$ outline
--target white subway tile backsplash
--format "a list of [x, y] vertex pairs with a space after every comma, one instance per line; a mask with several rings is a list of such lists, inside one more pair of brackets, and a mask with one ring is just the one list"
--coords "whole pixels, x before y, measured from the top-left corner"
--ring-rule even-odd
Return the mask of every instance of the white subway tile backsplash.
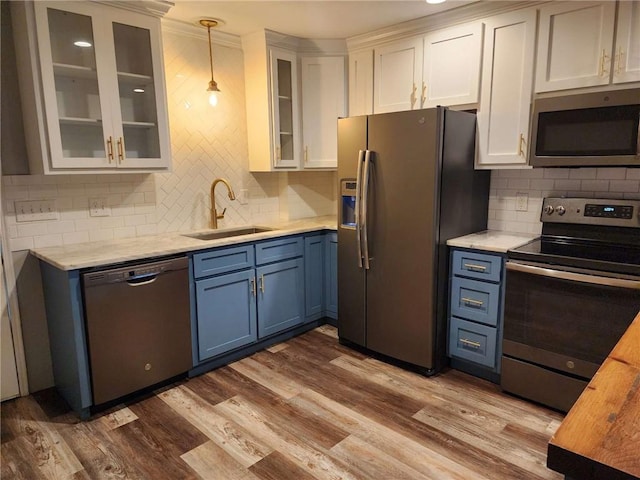
[[[489, 202], [489, 217], [488, 228], [495, 229], [536, 234], [540, 233], [542, 225], [539, 219], [544, 196], [553, 196], [619, 198], [640, 198], [640, 169], [621, 168], [587, 168], [571, 169], [557, 168], [533, 169], [537, 176], [532, 178], [531, 170], [509, 170], [507, 174], [502, 171], [492, 171], [491, 190]], [[528, 208], [526, 212], [515, 212], [515, 195], [520, 191], [529, 195]], [[521, 185], [517, 190], [512, 189], [514, 185]], [[529, 182], [529, 189], [525, 188], [526, 182]], [[516, 183], [521, 179], [524, 183]], [[505, 176], [509, 181], [504, 182]]]
[[89, 231], [89, 241], [93, 241], [110, 240], [114, 238], [114, 234], [113, 229], [93, 229]]
[[26, 237], [31, 236], [46, 235], [48, 232], [47, 226], [47, 222], [39, 222], [37, 223], [27, 223], [17, 224], [17, 232], [19, 237]]
[[561, 192], [563, 191], [578, 190], [581, 188], [581, 180], [572, 180], [566, 179], [568, 180], [555, 180], [554, 190]]
[[63, 221], [51, 222], [47, 222], [47, 229], [48, 233], [53, 234], [60, 234], [67, 233], [75, 231], [75, 223], [71, 220], [65, 220]]
[[570, 169], [569, 174], [569, 178], [576, 179], [597, 179], [597, 168], [576, 168], [574, 169]]
[[10, 238], [10, 247], [12, 251], [27, 250], [34, 248], [34, 237], [30, 236], [31, 237], [26, 237]]
[[618, 180], [622, 180], [626, 178], [626, 168], [598, 168], [596, 174], [596, 179]]
[[627, 168], [626, 177], [627, 180], [636, 180], [640, 181], [640, 168]]
[[615, 192], [632, 193], [636, 193], [640, 191], [640, 180], [610, 180], [610, 190]]
[[589, 190], [595, 192], [609, 192], [609, 180], [582, 180], [581, 190]]
[[63, 239], [62, 234], [49, 234], [51, 235], [34, 236], [33, 239], [35, 248], [42, 248], [46, 247], [57, 246], [63, 244]]
[[79, 231], [76, 232], [63, 233], [63, 243], [66, 245], [70, 245], [79, 243], [88, 242], [89, 240], [89, 231]]

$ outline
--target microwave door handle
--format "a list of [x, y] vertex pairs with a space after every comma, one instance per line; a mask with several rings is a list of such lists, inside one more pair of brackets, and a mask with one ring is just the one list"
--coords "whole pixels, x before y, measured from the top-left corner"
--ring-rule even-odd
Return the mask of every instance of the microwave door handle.
[[638, 131], [636, 149], [636, 156], [639, 157], [640, 157], [640, 114], [639, 112], [638, 127]]
[[365, 155], [364, 150], [359, 150], [357, 165], [356, 190], [355, 211], [356, 239], [358, 254], [358, 267], [363, 269], [362, 252], [362, 244], [361, 225], [362, 217], [361, 213], [362, 195], [362, 173]]
[[368, 214], [369, 192], [371, 161], [372, 163], [371, 156], [372, 152], [370, 150], [366, 150], [364, 164], [364, 173], [362, 193], [362, 216], [363, 246], [364, 267], [366, 270], [370, 269], [369, 257], [368, 234]]
[[508, 261], [505, 266], [507, 270], [547, 277], [566, 280], [573, 281], [595, 285], [599, 285], [634, 290], [640, 290], [640, 280], [634, 280], [622, 279], [585, 274], [540, 267]]

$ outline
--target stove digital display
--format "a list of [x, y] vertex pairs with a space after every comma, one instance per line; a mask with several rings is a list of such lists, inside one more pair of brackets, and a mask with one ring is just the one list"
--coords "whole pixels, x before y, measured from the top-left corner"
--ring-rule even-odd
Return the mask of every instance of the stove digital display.
[[589, 217], [597, 217], [623, 219], [632, 219], [633, 215], [633, 206], [587, 204], [585, 204], [584, 216]]

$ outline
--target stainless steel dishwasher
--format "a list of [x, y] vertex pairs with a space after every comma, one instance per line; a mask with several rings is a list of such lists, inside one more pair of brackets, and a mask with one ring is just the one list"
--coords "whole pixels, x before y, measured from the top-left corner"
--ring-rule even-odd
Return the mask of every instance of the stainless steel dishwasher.
[[181, 374], [190, 369], [192, 365], [189, 295], [188, 261], [186, 257], [165, 260], [86, 273], [82, 274], [86, 319], [87, 337], [94, 405], [99, 405]]

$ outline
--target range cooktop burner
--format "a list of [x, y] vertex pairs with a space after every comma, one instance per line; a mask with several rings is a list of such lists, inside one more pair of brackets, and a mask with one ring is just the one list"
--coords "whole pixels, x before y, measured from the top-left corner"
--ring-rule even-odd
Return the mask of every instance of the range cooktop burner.
[[520, 260], [570, 266], [608, 272], [640, 275], [640, 201], [625, 200], [561, 198], [547, 198], [544, 202], [541, 217], [543, 228], [541, 237], [509, 252], [509, 257]]

